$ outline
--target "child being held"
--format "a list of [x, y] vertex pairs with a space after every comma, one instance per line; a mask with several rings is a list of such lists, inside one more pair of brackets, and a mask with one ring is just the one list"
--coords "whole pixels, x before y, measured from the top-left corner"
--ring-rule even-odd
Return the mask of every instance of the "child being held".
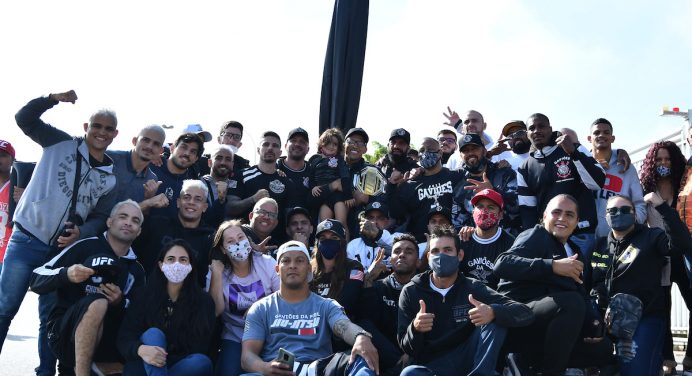
[[311, 173], [310, 180], [314, 206], [319, 208], [319, 222], [329, 218], [336, 219], [343, 224], [347, 224], [348, 208], [344, 202], [352, 198], [349, 169], [344, 159], [344, 135], [338, 128], [331, 128], [326, 130], [320, 135], [317, 146], [318, 152], [309, 159]]

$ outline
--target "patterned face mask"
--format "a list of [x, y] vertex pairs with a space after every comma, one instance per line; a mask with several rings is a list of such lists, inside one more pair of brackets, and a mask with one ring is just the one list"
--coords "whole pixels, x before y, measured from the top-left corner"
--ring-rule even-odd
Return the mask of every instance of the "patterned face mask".
[[491, 212], [487, 209], [474, 208], [473, 213], [473, 218], [476, 225], [483, 230], [488, 230], [495, 226], [499, 223], [499, 218], [498, 214]]
[[234, 260], [239, 261], [243, 261], [247, 260], [252, 250], [249, 242], [246, 238], [236, 243], [232, 243], [227, 246], [227, 251], [230, 257]]
[[422, 168], [429, 169], [435, 166], [441, 157], [439, 151], [437, 152], [422, 152], [420, 155], [419, 162]]
[[671, 168], [666, 166], [661, 165], [656, 167], [656, 173], [661, 177], [665, 177], [671, 175]]
[[171, 264], [169, 263], [165, 263], [160, 267], [163, 273], [170, 283], [179, 283], [183, 281], [192, 270], [192, 265], [188, 264], [183, 264], [176, 262]]

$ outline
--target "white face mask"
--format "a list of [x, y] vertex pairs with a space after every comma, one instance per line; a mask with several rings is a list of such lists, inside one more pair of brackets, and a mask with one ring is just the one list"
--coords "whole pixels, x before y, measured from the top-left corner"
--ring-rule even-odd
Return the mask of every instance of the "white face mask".
[[228, 144], [227, 146], [230, 147], [234, 155], [237, 154], [238, 150], [238, 147], [237, 146]]
[[246, 238], [236, 243], [232, 243], [227, 246], [227, 251], [230, 257], [234, 260], [239, 261], [243, 261], [247, 260], [252, 250], [249, 242]]
[[192, 270], [192, 265], [188, 264], [183, 264], [176, 262], [172, 264], [166, 263], [162, 264], [161, 269], [163, 273], [168, 280], [173, 283], [179, 283], [185, 280], [187, 276]]

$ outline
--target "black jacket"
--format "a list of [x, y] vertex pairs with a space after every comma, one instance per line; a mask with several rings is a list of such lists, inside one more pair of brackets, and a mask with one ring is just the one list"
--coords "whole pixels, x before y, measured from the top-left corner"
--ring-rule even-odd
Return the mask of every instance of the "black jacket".
[[554, 143], [558, 132], [553, 132], [551, 145], [545, 147], [541, 150], [532, 152], [529, 158], [517, 169], [518, 197], [519, 207], [523, 229], [530, 229], [538, 222], [549, 201], [558, 194], [570, 194], [578, 200], [579, 216], [580, 220], [576, 233], [594, 233], [597, 226], [598, 217], [592, 190], [600, 190], [605, 183], [605, 172], [595, 159], [579, 151], [576, 144], [574, 153], [569, 155], [559, 146]]
[[176, 239], [183, 239], [188, 242], [196, 253], [198, 276], [198, 281], [200, 286], [205, 286], [206, 282], [206, 275], [210, 261], [209, 257], [214, 233], [214, 229], [202, 223], [196, 228], [184, 228], [177, 216], [173, 218], [162, 216], [147, 216], [142, 224], [142, 230], [140, 235], [133, 244], [133, 248], [148, 275], [156, 265], [158, 255], [165, 244]]
[[[445, 297], [430, 287], [431, 271], [427, 271], [414, 277], [412, 281], [404, 287], [399, 298], [398, 321], [398, 338], [401, 349], [415, 359], [415, 364], [425, 364], [437, 356], [445, 353], [467, 340], [474, 330], [476, 326], [470, 321], [468, 313], [473, 307], [468, 298], [469, 294], [473, 294], [474, 298], [492, 307], [495, 315], [494, 324], [505, 327], [517, 327], [529, 325], [533, 322], [534, 316], [531, 310], [523, 304], [517, 303], [487, 287], [482, 283], [459, 274], [454, 284]], [[426, 305], [427, 312], [435, 314], [434, 322], [432, 330], [426, 333], [420, 333], [413, 329], [413, 321], [420, 309], [419, 300], [423, 300]]]
[[374, 282], [372, 287], [362, 289], [359, 317], [363, 321], [367, 320], [374, 324], [387, 339], [398, 346], [397, 335], [398, 305], [399, 299], [403, 286], [397, 282], [393, 274], [391, 274], [385, 278]]
[[111, 311], [123, 310], [128, 306], [131, 299], [138, 294], [145, 283], [145, 274], [132, 249], [124, 256], [118, 258], [102, 233], [98, 236], [80, 240], [67, 247], [41, 267], [37, 268], [33, 271], [31, 283], [31, 290], [36, 293], [41, 294], [57, 291], [57, 300], [54, 308], [50, 315], [51, 319], [62, 314], [71, 306], [88, 294], [93, 293], [94, 288], [101, 283], [90, 278], [81, 283], [73, 283], [69, 281], [67, 271], [70, 266], [77, 264], [84, 264], [85, 260], [91, 256], [101, 255], [108, 256], [116, 260], [119, 267], [119, 272], [114, 282], [122, 292], [123, 296], [120, 306], [116, 309], [111, 308]]
[[[529, 302], [545, 296], [550, 293], [564, 291], [577, 291], [587, 299], [585, 288], [571, 278], [554, 274], [552, 267], [553, 261], [567, 257], [566, 248], [541, 225], [536, 226], [519, 234], [512, 247], [497, 258], [494, 267], [494, 273], [500, 280], [497, 290], [511, 298], [521, 302]], [[577, 246], [573, 242], [568, 242], [573, 251], [578, 255], [578, 259], [583, 262], [583, 257]]]

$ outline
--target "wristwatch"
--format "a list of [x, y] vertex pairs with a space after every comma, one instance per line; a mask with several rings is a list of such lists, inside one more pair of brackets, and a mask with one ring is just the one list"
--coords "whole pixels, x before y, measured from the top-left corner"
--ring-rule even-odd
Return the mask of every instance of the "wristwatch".
[[368, 337], [371, 341], [373, 337], [372, 334], [365, 330], [362, 329], [356, 333], [354, 337], [354, 343], [358, 336], [363, 335], [367, 337]]

